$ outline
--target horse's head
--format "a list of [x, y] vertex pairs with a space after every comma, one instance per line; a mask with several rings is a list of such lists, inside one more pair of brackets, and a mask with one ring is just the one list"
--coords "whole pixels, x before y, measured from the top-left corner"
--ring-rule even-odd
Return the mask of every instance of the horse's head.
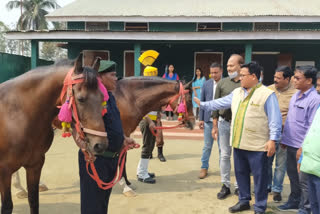
[[192, 95], [192, 81], [191, 81], [186, 84], [182, 85], [184, 86], [184, 90], [186, 90], [188, 91], [185, 95], [186, 104], [188, 117], [186, 119], [186, 114], [183, 115], [184, 122], [186, 127], [192, 130], [194, 128], [195, 122], [195, 118], [193, 112]]
[[[192, 87], [192, 82], [183, 85], [180, 81], [177, 81], [176, 91], [179, 91], [179, 94], [175, 96], [171, 99], [169, 103], [176, 114], [179, 114], [179, 111], [182, 111], [182, 121], [186, 128], [193, 129], [195, 124], [195, 118], [193, 114], [192, 97], [192, 90], [191, 85]], [[182, 86], [184, 88], [179, 88]]]
[[[81, 125], [80, 129], [85, 133], [86, 151], [94, 155], [103, 153], [107, 149], [108, 145], [108, 141], [106, 136], [104, 122], [102, 117], [102, 113], [103, 107], [102, 105], [104, 97], [99, 88], [97, 77], [97, 73], [94, 69], [87, 67], [82, 67], [82, 53], [75, 62], [74, 69], [74, 76], [80, 75], [83, 77], [84, 81], [78, 84], [74, 84], [72, 88], [74, 100], [78, 115], [79, 121]], [[77, 132], [79, 131], [77, 127]]]

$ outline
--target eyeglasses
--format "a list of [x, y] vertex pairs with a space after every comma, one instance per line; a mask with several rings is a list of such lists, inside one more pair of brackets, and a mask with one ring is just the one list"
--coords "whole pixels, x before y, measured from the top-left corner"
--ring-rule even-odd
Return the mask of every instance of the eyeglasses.
[[244, 75], [240, 74], [239, 77], [242, 78], [246, 77], [247, 76], [251, 75], [253, 74], [248, 74]]

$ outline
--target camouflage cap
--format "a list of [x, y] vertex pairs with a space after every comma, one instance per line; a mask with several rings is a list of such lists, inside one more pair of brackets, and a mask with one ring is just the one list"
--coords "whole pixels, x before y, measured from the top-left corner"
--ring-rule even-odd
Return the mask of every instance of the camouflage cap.
[[114, 61], [106, 60], [101, 60], [100, 62], [100, 66], [98, 72], [112, 72], [116, 71], [116, 67], [117, 65]]

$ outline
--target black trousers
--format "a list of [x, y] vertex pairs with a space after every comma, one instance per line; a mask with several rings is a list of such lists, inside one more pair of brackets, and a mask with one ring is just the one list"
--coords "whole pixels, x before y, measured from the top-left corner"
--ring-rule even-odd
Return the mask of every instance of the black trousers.
[[[86, 162], [83, 153], [79, 150], [78, 156], [79, 160], [80, 189], [81, 197], [81, 214], [104, 214], [108, 213], [108, 205], [110, 196], [112, 189], [104, 190], [100, 189], [97, 184], [88, 174], [86, 170]], [[105, 182], [110, 182], [114, 178], [116, 171], [117, 166], [118, 158], [107, 158], [98, 156], [94, 163], [98, 174], [101, 180]]]
[[173, 117], [173, 112], [171, 111], [164, 111], [166, 112], [166, 116], [169, 117]]
[[[145, 159], [149, 159], [151, 157], [153, 149], [154, 149], [156, 137], [152, 134], [149, 128], [149, 125], [147, 121], [146, 120], [142, 120], [139, 125], [141, 132], [142, 132], [143, 142], [141, 157], [141, 158]], [[155, 124], [156, 126], [156, 123], [157, 122], [153, 121]]]
[[255, 199], [254, 210], [257, 212], [265, 212], [267, 205], [268, 194], [267, 190], [268, 178], [267, 173], [268, 175], [268, 163], [267, 152], [251, 151], [243, 150], [234, 148], [234, 166], [236, 178], [238, 184], [239, 192], [239, 202], [243, 204], [247, 203], [251, 200], [250, 183], [251, 185], [250, 178], [250, 173], [253, 173], [254, 183]]
[[290, 186], [291, 192], [289, 196], [288, 202], [294, 203], [298, 203], [299, 205], [301, 198], [301, 190], [299, 180], [299, 174], [297, 170], [297, 165], [296, 154], [298, 149], [293, 147], [287, 146], [287, 174], [289, 178], [290, 182]]

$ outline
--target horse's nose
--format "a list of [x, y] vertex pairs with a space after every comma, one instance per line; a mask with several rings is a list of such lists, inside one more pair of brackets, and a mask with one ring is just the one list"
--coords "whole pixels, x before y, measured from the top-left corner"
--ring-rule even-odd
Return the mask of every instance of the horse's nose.
[[107, 145], [103, 143], [98, 143], [94, 145], [94, 151], [99, 154], [104, 152], [107, 148]]

